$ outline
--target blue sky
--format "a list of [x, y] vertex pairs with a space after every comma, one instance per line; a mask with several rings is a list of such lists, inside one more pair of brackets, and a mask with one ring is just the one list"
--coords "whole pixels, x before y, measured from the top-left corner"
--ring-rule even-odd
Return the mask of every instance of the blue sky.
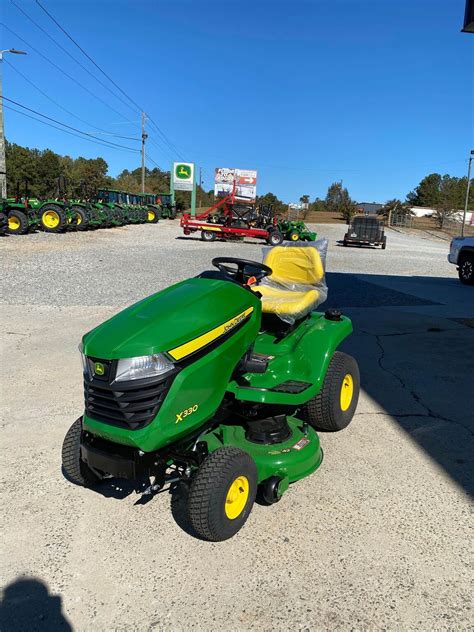
[[[464, 11], [464, 0], [258, 0], [238, 3], [196, 0], [40, 0], [45, 7], [111, 77], [151, 116], [185, 158], [203, 168], [205, 189], [211, 188], [214, 166], [256, 168], [259, 172], [258, 193], [272, 191], [285, 201], [295, 201], [303, 194], [323, 197], [331, 181], [342, 180], [357, 201], [383, 201], [392, 197], [404, 197], [429, 171], [465, 175], [467, 154], [473, 146], [473, 35], [460, 33]], [[59, 43], [106, 84], [106, 80], [32, 0], [13, 0], [48, 33], [47, 37], [8, 0], [2, 0], [1, 21], [28, 43], [2, 28], [2, 47], [28, 50], [28, 57], [7, 55], [3, 67], [4, 95], [69, 125], [93, 133], [101, 130], [138, 138], [140, 112], [118, 100], [54, 44]], [[6, 137], [13, 142], [75, 156], [105, 157], [111, 175], [139, 166], [139, 154], [103, 147], [60, 132], [7, 110], [5, 114]], [[164, 169], [176, 155], [161, 143], [159, 135], [150, 127], [149, 155]], [[105, 102], [99, 102], [46, 62], [31, 45]], [[73, 114], [81, 118], [83, 123], [51, 102], [13, 70], [12, 66]], [[98, 134], [102, 138], [137, 148], [139, 143]]]

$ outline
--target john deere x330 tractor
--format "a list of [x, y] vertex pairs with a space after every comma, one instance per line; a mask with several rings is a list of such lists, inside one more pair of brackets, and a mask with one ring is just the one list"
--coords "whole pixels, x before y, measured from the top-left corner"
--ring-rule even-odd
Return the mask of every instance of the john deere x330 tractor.
[[317, 247], [302, 245], [270, 248], [264, 263], [235, 258], [217, 257], [212, 262], [215, 268], [156, 293], [119, 313], [84, 336], [81, 345], [84, 372], [85, 412], [68, 431], [63, 443], [62, 460], [66, 476], [76, 484], [91, 486], [106, 478], [117, 477], [135, 481], [136, 489], [151, 495], [170, 486], [184, 490], [188, 520], [200, 537], [217, 542], [233, 536], [246, 522], [258, 493], [264, 504], [277, 502], [291, 484], [311, 474], [320, 466], [323, 456], [317, 431], [338, 431], [349, 425], [358, 403], [359, 373], [356, 361], [336, 348], [352, 331], [351, 321], [335, 310], [313, 311], [326, 297], [322, 259]]

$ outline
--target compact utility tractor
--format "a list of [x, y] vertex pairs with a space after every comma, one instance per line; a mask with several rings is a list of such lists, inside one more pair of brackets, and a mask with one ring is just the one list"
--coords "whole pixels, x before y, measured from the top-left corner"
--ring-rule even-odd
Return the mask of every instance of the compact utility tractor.
[[315, 241], [317, 237], [317, 233], [313, 231], [310, 231], [304, 222], [300, 220], [296, 220], [280, 219], [278, 223], [279, 228], [285, 240], [296, 242], [297, 241]]
[[8, 227], [8, 202], [4, 199], [0, 199], [0, 235], [5, 235], [7, 231]]
[[16, 194], [14, 198], [9, 198], [3, 202], [3, 211], [7, 216], [7, 225], [6, 232], [10, 234], [22, 235], [38, 228], [40, 224], [40, 219], [39, 214], [35, 206], [36, 200], [29, 197], [28, 185], [28, 181], [24, 180], [24, 195], [20, 190], [20, 182], [17, 182]]
[[336, 310], [313, 311], [327, 297], [321, 253], [312, 244], [271, 248], [263, 263], [236, 258], [218, 257], [212, 260], [215, 269], [183, 281], [130, 306], [84, 336], [80, 348], [84, 368], [85, 412], [67, 431], [62, 448], [62, 463], [66, 476], [77, 485], [92, 486], [107, 478], [116, 477], [135, 481], [136, 490], [150, 496], [172, 485], [185, 501], [190, 524], [201, 538], [216, 541], [225, 540], [238, 532], [249, 516], [258, 492], [267, 505], [279, 501], [290, 485], [314, 472], [321, 464], [323, 455], [317, 431], [338, 431], [349, 425], [358, 403], [359, 373], [356, 361], [336, 348], [352, 331], [351, 321]]
[[39, 215], [42, 229], [46, 232], [58, 233], [75, 228], [80, 218], [70, 210], [67, 195], [67, 187], [68, 189], [67, 179], [63, 176], [58, 176], [56, 183], [55, 197], [44, 200], [36, 199], [30, 201], [31, 205], [35, 208]]

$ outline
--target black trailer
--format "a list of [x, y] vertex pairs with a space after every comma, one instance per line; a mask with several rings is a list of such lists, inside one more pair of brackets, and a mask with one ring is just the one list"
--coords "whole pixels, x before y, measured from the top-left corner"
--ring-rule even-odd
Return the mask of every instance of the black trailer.
[[352, 220], [348, 230], [344, 236], [343, 245], [346, 246], [354, 244], [380, 246], [384, 249], [386, 248], [386, 237], [384, 234], [384, 227], [383, 220], [374, 217], [364, 216], [355, 216]]

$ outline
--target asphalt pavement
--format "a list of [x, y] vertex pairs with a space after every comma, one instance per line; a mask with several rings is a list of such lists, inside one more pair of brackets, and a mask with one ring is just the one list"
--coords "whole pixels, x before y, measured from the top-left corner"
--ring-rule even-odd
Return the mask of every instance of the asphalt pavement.
[[310, 477], [292, 486], [280, 503], [269, 507], [256, 505], [245, 527], [232, 540], [213, 544], [193, 538], [166, 492], [144, 505], [126, 484], [103, 484], [95, 491], [74, 487], [61, 475], [60, 446], [68, 427], [83, 412], [82, 376], [77, 346], [84, 333], [126, 305], [210, 266], [211, 257], [225, 255], [261, 260], [264, 245], [256, 242], [208, 243], [181, 236], [178, 222], [164, 221], [157, 224], [61, 235], [38, 234], [0, 239], [2, 270], [1, 352], [2, 508], [2, 586], [0, 630], [192, 630], [472, 630], [472, 519], [474, 423], [474, 288], [462, 286], [446, 257], [449, 244], [435, 238], [388, 232], [387, 250], [341, 246], [344, 225], [316, 225], [320, 237], [328, 237], [327, 278], [329, 293], [326, 306], [336, 306], [353, 319], [354, 333], [342, 346], [360, 362], [362, 390], [358, 409], [352, 424], [342, 433], [320, 434], [325, 456], [322, 467]]

